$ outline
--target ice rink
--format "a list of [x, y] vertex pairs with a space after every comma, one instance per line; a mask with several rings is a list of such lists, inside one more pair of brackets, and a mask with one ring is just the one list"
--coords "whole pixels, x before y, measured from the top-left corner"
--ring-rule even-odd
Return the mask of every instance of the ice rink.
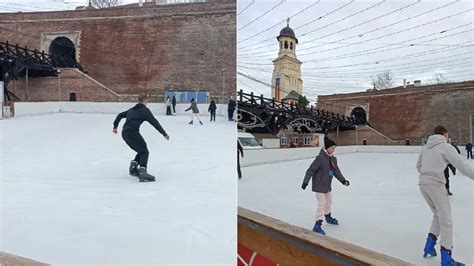
[[[422, 253], [432, 217], [432, 213], [419, 192], [416, 165], [418, 154], [411, 153], [353, 153], [336, 155], [339, 166], [342, 172], [351, 183], [349, 187], [343, 186], [337, 179], [333, 179], [333, 208], [332, 213], [340, 222], [339, 227], [323, 223], [323, 228], [329, 236], [408, 261], [417, 265], [440, 265], [440, 256], [430, 259], [423, 259]], [[239, 206], [279, 219], [291, 224], [311, 230], [315, 222], [316, 200], [315, 194], [311, 190], [311, 184], [303, 192], [301, 185], [306, 171], [312, 161], [307, 159], [265, 165], [245, 167], [242, 169], [243, 177], [239, 182], [238, 199]], [[474, 265], [474, 182], [469, 178], [459, 173], [451, 179], [451, 191], [455, 194], [450, 198], [454, 223], [454, 258], [469, 265]], [[474, 160], [469, 160], [470, 165], [474, 168]], [[439, 254], [439, 244], [435, 247]]]
[[124, 142], [119, 134], [112, 134], [112, 125], [115, 115], [61, 113], [39, 116], [21, 117], [0, 121], [1, 143], [1, 155], [0, 250], [55, 265], [145, 265], [170, 264], [235, 265], [236, 229], [236, 156], [235, 148], [236, 130], [235, 124], [222, 117], [217, 117], [217, 122], [211, 124], [208, 117], [203, 117], [204, 126], [188, 124], [189, 116], [157, 117], [172, 139], [168, 142], [146, 121], [140, 129], [150, 149], [149, 172], [157, 177], [157, 182], [139, 183], [137, 178], [129, 176], [128, 167], [135, 154]]

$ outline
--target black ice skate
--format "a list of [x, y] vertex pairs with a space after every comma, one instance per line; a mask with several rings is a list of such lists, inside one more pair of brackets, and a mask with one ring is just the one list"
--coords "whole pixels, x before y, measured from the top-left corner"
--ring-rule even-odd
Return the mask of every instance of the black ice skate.
[[151, 182], [155, 181], [155, 177], [147, 173], [146, 168], [144, 167], [139, 167], [138, 170], [138, 177], [140, 182]]
[[138, 176], [138, 162], [135, 161], [131, 161], [130, 165], [129, 170], [130, 175], [134, 176]]
[[190, 121], [189, 124], [192, 125], [193, 123], [193, 121]]
[[202, 125], [203, 125], [203, 122], [201, 121], [198, 122]]

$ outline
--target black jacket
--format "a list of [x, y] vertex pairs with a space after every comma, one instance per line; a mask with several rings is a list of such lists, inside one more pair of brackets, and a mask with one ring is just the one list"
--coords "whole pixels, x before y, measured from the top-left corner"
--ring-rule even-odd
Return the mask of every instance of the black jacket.
[[228, 110], [230, 111], [234, 111], [236, 108], [236, 101], [232, 100], [229, 100], [228, 106]]
[[151, 111], [142, 103], [139, 103], [130, 109], [126, 111], [119, 113], [113, 123], [114, 129], [118, 127], [121, 119], [126, 118], [126, 121], [122, 129], [133, 129], [138, 131], [141, 125], [145, 121], [147, 121], [153, 126], [164, 136], [168, 135], [167, 134], [158, 121], [153, 115]]
[[214, 101], [211, 101], [210, 106], [209, 104], [208, 112], [215, 112], [217, 108], [217, 107]]
[[466, 149], [467, 151], [471, 151], [473, 147], [474, 146], [470, 143], [467, 143], [466, 145]]
[[174, 95], [172, 98], [172, 105], [176, 105], [176, 98]]

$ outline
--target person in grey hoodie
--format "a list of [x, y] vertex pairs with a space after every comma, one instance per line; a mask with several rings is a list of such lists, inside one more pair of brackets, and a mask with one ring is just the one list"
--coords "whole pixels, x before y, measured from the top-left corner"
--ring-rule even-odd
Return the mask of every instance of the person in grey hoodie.
[[197, 104], [194, 99], [193, 97], [191, 101], [191, 106], [185, 110], [186, 112], [190, 110], [192, 110], [192, 114], [191, 121], [190, 120], [189, 124], [192, 125], [195, 117], [196, 117], [200, 124], [203, 125], [203, 124], [199, 117], [199, 110]]
[[349, 182], [342, 174], [338, 166], [336, 157], [333, 154], [336, 148], [336, 143], [332, 140], [326, 137], [324, 147], [320, 152], [308, 169], [304, 178], [302, 186], [303, 191], [307, 187], [309, 180], [312, 179], [312, 191], [316, 192], [316, 196], [318, 203], [318, 207], [316, 213], [316, 222], [313, 228], [313, 231], [322, 235], [325, 235], [325, 231], [321, 228], [324, 216], [327, 223], [335, 225], [339, 225], [338, 220], [331, 216], [331, 206], [332, 202], [331, 185], [334, 175], [344, 186], [349, 186]]
[[441, 235], [440, 246], [441, 244], [441, 265], [462, 265], [452, 259], [453, 239], [453, 227], [450, 202], [448, 196], [445, 186], [446, 180], [444, 176], [444, 170], [449, 163], [455, 167], [462, 173], [474, 180], [474, 170], [465, 164], [460, 156], [452, 145], [448, 144], [447, 140], [449, 135], [447, 129], [443, 126], [437, 126], [434, 130], [434, 135], [430, 136], [426, 144], [420, 154], [416, 166], [419, 173], [419, 187], [422, 195], [433, 213], [433, 217], [427, 240], [424, 249], [424, 257], [437, 255], [434, 247], [439, 236]]

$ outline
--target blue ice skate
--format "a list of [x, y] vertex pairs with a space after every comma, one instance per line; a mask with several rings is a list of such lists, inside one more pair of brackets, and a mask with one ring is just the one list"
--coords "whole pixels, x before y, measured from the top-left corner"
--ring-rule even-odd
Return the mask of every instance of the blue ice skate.
[[436, 236], [430, 233], [428, 235], [424, 249], [424, 253], [423, 257], [428, 257], [428, 255], [433, 256], [433, 257], [437, 255], [435, 248], [434, 248], [436, 244], [437, 238]]
[[320, 234], [324, 236], [325, 235], [326, 235], [325, 231], [321, 228], [322, 224], [322, 220], [317, 220], [315, 224], [312, 231]]
[[441, 247], [441, 266], [464, 266], [466, 265], [460, 262], [456, 262], [452, 257], [452, 251], [444, 248], [445, 247]]
[[328, 224], [336, 225], [340, 225], [339, 224], [337, 219], [332, 217], [330, 212], [329, 214], [327, 214], [325, 215], [325, 219]]

